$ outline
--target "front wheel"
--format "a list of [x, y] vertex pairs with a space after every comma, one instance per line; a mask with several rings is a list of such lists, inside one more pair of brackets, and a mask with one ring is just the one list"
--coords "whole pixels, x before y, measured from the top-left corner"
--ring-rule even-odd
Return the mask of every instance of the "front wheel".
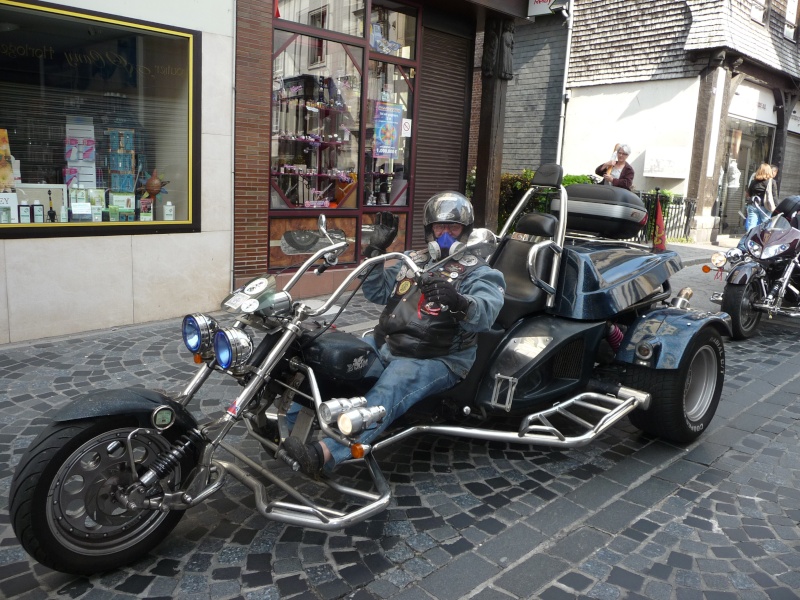
[[[88, 575], [121, 567], [141, 557], [161, 542], [183, 517], [183, 511], [162, 512], [148, 509], [129, 510], [119, 502], [116, 492], [129, 486], [133, 482], [125, 441], [137, 425], [117, 417], [107, 417], [94, 420], [52, 424], [34, 441], [23, 456], [12, 481], [9, 510], [15, 534], [26, 551], [39, 562], [55, 570], [78, 575]], [[170, 448], [170, 442], [160, 435], [140, 431], [132, 440], [133, 456], [140, 474], [162, 453]], [[194, 459], [186, 455], [179, 467], [157, 485], [154, 495], [176, 490]]]
[[677, 370], [659, 370], [633, 365], [628, 366], [625, 378], [626, 384], [633, 388], [649, 392], [651, 396], [650, 408], [646, 411], [638, 409], [629, 414], [629, 418], [632, 424], [641, 430], [673, 442], [683, 444], [692, 442], [708, 427], [716, 411], [722, 391], [725, 369], [723, 340], [715, 329], [707, 328], [698, 333], [687, 346]]
[[761, 318], [762, 313], [753, 308], [753, 304], [762, 298], [759, 282], [757, 278], [751, 278], [744, 285], [726, 284], [721, 307], [723, 311], [731, 315], [733, 339], [738, 340], [748, 339], [754, 335]]

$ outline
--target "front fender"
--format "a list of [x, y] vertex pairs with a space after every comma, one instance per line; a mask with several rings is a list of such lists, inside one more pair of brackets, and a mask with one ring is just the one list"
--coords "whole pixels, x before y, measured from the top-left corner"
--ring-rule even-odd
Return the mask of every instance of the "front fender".
[[750, 261], [744, 261], [734, 266], [730, 271], [726, 279], [726, 283], [737, 285], [743, 285], [755, 277], [763, 274], [764, 270], [762, 266], [758, 263]]
[[57, 412], [52, 419], [57, 422], [62, 422], [94, 418], [106, 416], [127, 416], [136, 418], [141, 427], [152, 427], [151, 416], [154, 409], [160, 406], [168, 405], [175, 411], [176, 421], [173, 426], [185, 431], [197, 428], [197, 421], [185, 407], [163, 394], [142, 388], [125, 388], [114, 390], [99, 390], [77, 397]]
[[674, 308], [661, 308], [640, 317], [628, 328], [616, 356], [618, 362], [632, 364], [640, 360], [635, 355], [636, 346], [643, 341], [653, 346], [654, 354], [649, 367], [661, 369], [677, 369], [691, 339], [700, 331], [706, 327], [714, 327], [722, 336], [731, 336], [731, 319], [727, 313], [714, 313]]

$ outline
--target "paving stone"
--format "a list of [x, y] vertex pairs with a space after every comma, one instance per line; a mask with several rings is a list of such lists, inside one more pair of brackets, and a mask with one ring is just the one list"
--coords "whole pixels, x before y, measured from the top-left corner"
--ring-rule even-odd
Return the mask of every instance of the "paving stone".
[[[240, 596], [249, 600], [289, 598], [459, 598], [465, 595], [482, 600], [517, 598], [720, 598], [797, 598], [800, 587], [800, 409], [797, 405], [800, 380], [790, 381], [800, 366], [798, 336], [766, 322], [755, 339], [726, 346], [729, 372], [718, 417], [699, 441], [682, 449], [636, 432], [623, 422], [588, 447], [554, 450], [426, 436], [412, 437], [381, 452], [380, 463], [388, 474], [394, 500], [390, 510], [342, 532], [323, 532], [269, 521], [257, 512], [249, 489], [233, 480], [205, 503], [188, 511], [175, 531], [151, 555], [124, 569], [88, 578], [75, 578], [43, 568], [25, 555], [13, 535], [7, 512], [0, 505], [0, 596], [16, 600], [36, 600], [62, 596], [90, 600], [142, 597], [221, 600]], [[43, 345], [0, 346], [0, 376], [9, 391], [0, 400], [0, 499], [6, 496], [14, 464], [58, 407], [96, 385], [167, 385], [194, 372], [178, 338], [179, 321], [64, 338]], [[231, 380], [216, 377], [192, 409], [200, 419], [216, 416], [238, 386]], [[228, 439], [249, 455], [267, 457], [258, 444], [243, 437], [236, 427]], [[751, 363], [752, 356], [764, 352], [768, 338], [771, 368], [786, 367], [784, 379], [772, 379], [764, 361]]]

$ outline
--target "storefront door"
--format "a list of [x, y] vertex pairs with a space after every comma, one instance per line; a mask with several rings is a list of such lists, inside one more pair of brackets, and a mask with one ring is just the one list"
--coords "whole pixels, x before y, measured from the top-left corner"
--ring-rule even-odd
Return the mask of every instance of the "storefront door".
[[719, 190], [719, 215], [721, 219], [721, 234], [726, 235], [738, 235], [744, 232], [744, 216], [746, 212], [746, 190], [753, 175], [761, 163], [770, 161], [771, 152], [774, 139], [774, 127], [759, 123], [749, 122], [736, 117], [729, 117], [726, 136], [726, 146], [727, 150], [722, 169]]

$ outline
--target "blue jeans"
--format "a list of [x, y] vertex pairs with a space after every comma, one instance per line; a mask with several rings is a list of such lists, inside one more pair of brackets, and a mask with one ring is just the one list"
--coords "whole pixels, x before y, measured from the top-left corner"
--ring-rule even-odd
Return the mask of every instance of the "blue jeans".
[[[769, 220], [769, 215], [766, 210], [762, 207], [751, 203], [746, 206], [746, 213], [745, 228], [748, 233], [757, 226]], [[737, 247], [744, 252], [745, 249], [745, 240], [747, 236], [747, 232], [741, 239]]]
[[[381, 422], [361, 433], [358, 438], [359, 443], [370, 443], [392, 423], [416, 403], [428, 396], [448, 389], [456, 385], [460, 379], [441, 360], [431, 359], [396, 358], [384, 363], [379, 359], [370, 367], [369, 374], [379, 374], [378, 382], [365, 394], [368, 406], [382, 406], [386, 408], [386, 415]], [[342, 445], [329, 437], [322, 440], [331, 453], [334, 461], [326, 464], [326, 469], [330, 469], [341, 462], [352, 458], [349, 447]], [[300, 407], [297, 403], [287, 412], [287, 422], [292, 426]], [[375, 346], [373, 339], [369, 338], [365, 340]]]

